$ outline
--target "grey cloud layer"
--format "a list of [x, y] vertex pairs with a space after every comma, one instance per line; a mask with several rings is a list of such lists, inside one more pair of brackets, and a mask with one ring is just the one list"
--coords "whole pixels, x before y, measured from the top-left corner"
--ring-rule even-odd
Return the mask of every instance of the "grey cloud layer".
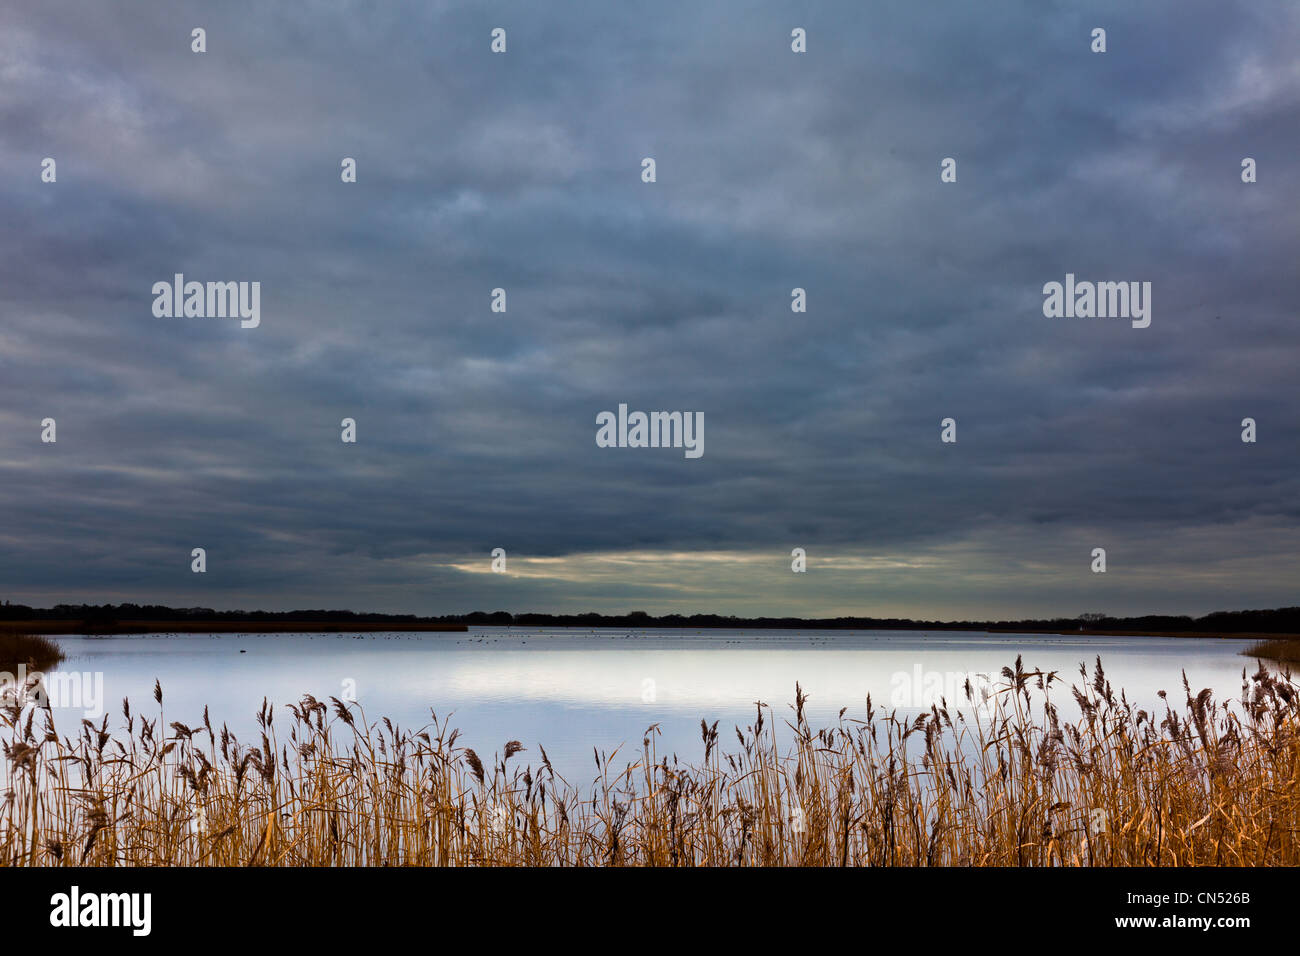
[[[781, 4], [536, 5], [168, 4], [93, 5], [52, 2], [0, 14], [0, 469], [0, 581], [13, 599], [168, 600], [229, 606], [345, 605], [404, 610], [627, 608], [933, 614], [1169, 610], [1293, 603], [1300, 429], [1295, 417], [1300, 170], [1300, 12], [1283, 5], [1200, 3], [957, 6], [941, 13], [906, 3], [821, 5], [792, 14]], [[772, 567], [642, 565], [626, 580], [499, 579], [452, 569], [498, 545], [515, 555], [581, 556], [632, 551], [771, 553]], [[595, 448], [595, 414], [618, 404], [705, 412], [706, 456]], [[1040, 287], [1065, 275], [1153, 282], [1153, 326], [1042, 318]], [[149, 287], [170, 275], [263, 282], [263, 325], [151, 317]], [[797, 544], [817, 555], [943, 556], [932, 571], [834, 570], [791, 576], [786, 555]], [[1085, 569], [1096, 545], [1112, 554], [1105, 589]], [[59, 160], [59, 184], [41, 185], [36, 166], [46, 154]], [[189, 574], [190, 547], [208, 547], [210, 574]], [[939, 445], [938, 420], [959, 419], [959, 445]], [[1091, 26], [1108, 27], [1110, 53], [1087, 52]], [[808, 28], [810, 53], [789, 53], [791, 26]], [[58, 445], [37, 443], [37, 422], [58, 419]], [[1260, 183], [1239, 183], [1243, 155], [1260, 160]], [[958, 158], [958, 184], [938, 183], [941, 157]], [[488, 313], [488, 290], [508, 289], [509, 313]], [[493, 26], [510, 31], [506, 56], [487, 52]], [[1236, 440], [1244, 416], [1260, 421], [1258, 445]], [[337, 441], [342, 416], [358, 419], [358, 445]], [[659, 183], [639, 183], [640, 157], [657, 158]], [[789, 312], [791, 287], [808, 288], [808, 315]], [[356, 156], [360, 182], [340, 184], [338, 162]], [[189, 30], [207, 28], [209, 53], [189, 53]]]

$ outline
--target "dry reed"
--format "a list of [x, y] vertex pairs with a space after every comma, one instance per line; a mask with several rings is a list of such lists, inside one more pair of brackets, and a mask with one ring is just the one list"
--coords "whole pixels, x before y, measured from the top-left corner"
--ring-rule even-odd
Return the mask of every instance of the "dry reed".
[[[166, 722], [160, 686], [148, 717], [123, 702], [121, 730], [84, 720], [71, 737], [58, 735], [49, 711], [32, 708], [14, 690], [0, 704], [7, 778], [0, 809], [0, 865], [321, 865], [651, 865], [1104, 866], [1283, 865], [1300, 863], [1300, 698], [1297, 685], [1263, 670], [1243, 679], [1241, 700], [1228, 705], [1183, 684], [1186, 702], [1156, 715], [1134, 707], [1106, 681], [1100, 662], [1067, 692], [1057, 674], [1024, 669], [1007, 667], [988, 711], [948, 704], [908, 717], [867, 704], [865, 717], [813, 731], [799, 686], [790, 718], [778, 723], [769, 706], [758, 704], [753, 724], [735, 730], [736, 745], [723, 747], [716, 724], [701, 724], [702, 759], [691, 765], [657, 754], [658, 726], [648, 729], [636, 758], [619, 766], [617, 756], [595, 752], [596, 778], [589, 787], [568, 784], [540, 747], [534, 763], [524, 763], [516, 740], [489, 759], [462, 746], [444, 720], [410, 732], [384, 720], [368, 724], [359, 705], [304, 698], [279, 718], [265, 702], [258, 716], [260, 739], [246, 746], [223, 727]], [[1072, 694], [1081, 716], [1063, 721], [1052, 697]]]
[[1300, 638], [1289, 637], [1269, 639], [1252, 644], [1242, 651], [1242, 655], [1259, 659], [1267, 659], [1287, 663], [1300, 663]]
[[21, 665], [30, 670], [44, 670], [52, 667], [64, 659], [64, 655], [58, 643], [42, 635], [0, 631], [0, 668], [11, 674]]

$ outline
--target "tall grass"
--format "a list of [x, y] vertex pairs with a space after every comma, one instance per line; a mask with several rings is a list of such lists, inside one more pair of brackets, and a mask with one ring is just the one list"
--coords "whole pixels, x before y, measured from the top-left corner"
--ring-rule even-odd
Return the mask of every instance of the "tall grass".
[[[594, 752], [595, 781], [576, 786], [557, 774], [543, 748], [526, 763], [520, 742], [510, 741], [491, 757], [457, 745], [458, 734], [435, 716], [428, 726], [409, 732], [385, 720], [369, 723], [359, 706], [307, 697], [277, 714], [265, 702], [258, 716], [260, 739], [244, 745], [224, 728], [168, 721], [160, 686], [147, 717], [123, 702], [120, 730], [85, 721], [65, 735], [13, 693], [0, 706], [9, 771], [0, 811], [0, 863], [16, 865], [648, 865], [1111, 866], [1272, 865], [1300, 863], [1300, 688], [1263, 670], [1243, 680], [1241, 700], [1230, 706], [1183, 684], [1185, 700], [1156, 714], [1137, 709], [1107, 683], [1100, 662], [1068, 691], [1056, 674], [1024, 669], [1005, 668], [990, 711], [949, 704], [909, 717], [868, 704], [863, 721], [840, 717], [829, 727], [813, 730], [799, 686], [788, 719], [781, 720], [764, 704], [726, 747], [716, 724], [701, 724], [701, 756], [690, 765], [658, 753], [658, 726], [648, 729], [633, 760]], [[1063, 721], [1054, 698], [1069, 693], [1081, 716]]]
[[1242, 655], [1253, 658], [1274, 660], [1286, 663], [1300, 663], [1300, 638], [1291, 637], [1270, 639], [1252, 644], [1242, 651]]
[[64, 659], [64, 654], [56, 642], [42, 635], [11, 632], [0, 632], [0, 669], [13, 674], [20, 663], [30, 670], [41, 670], [48, 669]]

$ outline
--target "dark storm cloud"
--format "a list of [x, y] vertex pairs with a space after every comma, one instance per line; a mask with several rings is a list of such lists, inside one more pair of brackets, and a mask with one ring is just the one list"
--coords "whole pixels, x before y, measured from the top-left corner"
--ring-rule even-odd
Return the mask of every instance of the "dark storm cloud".
[[[958, 614], [1173, 610], [1294, 603], [1297, 507], [1295, 386], [1300, 106], [1297, 11], [1248, 3], [873, 5], [523, 4], [47, 4], [0, 12], [0, 508], [0, 576], [11, 599], [154, 600], [224, 606], [341, 606], [404, 610], [644, 608], [760, 612]], [[618, 406], [705, 412], [705, 456], [595, 447], [595, 415]], [[1153, 324], [1043, 318], [1041, 286], [1066, 275], [1153, 283]], [[263, 323], [152, 317], [150, 286], [179, 272], [194, 280], [260, 280]], [[511, 553], [512, 576], [485, 575], [488, 550]], [[811, 573], [790, 575], [788, 552], [809, 548]], [[939, 444], [939, 419], [958, 418], [958, 445]], [[1107, 576], [1086, 571], [1094, 546], [1109, 549]], [[58, 419], [58, 445], [39, 444], [39, 420]], [[1091, 27], [1107, 27], [1109, 53], [1088, 52]], [[188, 572], [193, 546], [208, 548], [209, 574]], [[339, 183], [341, 157], [357, 157], [359, 183]], [[58, 184], [38, 182], [41, 157], [58, 159]], [[791, 27], [808, 28], [809, 53], [789, 52]], [[1240, 183], [1241, 157], [1260, 161], [1260, 182]], [[958, 159], [958, 184], [939, 183], [939, 160]], [[1259, 444], [1238, 441], [1244, 416], [1260, 422]], [[338, 441], [343, 416], [358, 420], [358, 445]], [[509, 53], [488, 52], [494, 26], [508, 29]], [[809, 313], [790, 313], [792, 287], [808, 289]], [[640, 183], [641, 157], [656, 157], [659, 182]], [[507, 315], [487, 311], [491, 288], [509, 294]], [[208, 53], [189, 52], [192, 27], [207, 29]]]

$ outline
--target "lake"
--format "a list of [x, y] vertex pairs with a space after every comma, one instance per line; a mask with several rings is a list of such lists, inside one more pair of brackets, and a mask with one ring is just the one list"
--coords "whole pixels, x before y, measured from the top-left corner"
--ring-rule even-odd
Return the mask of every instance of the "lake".
[[307, 692], [322, 700], [352, 693], [372, 722], [386, 716], [409, 731], [428, 723], [430, 708], [463, 731], [458, 744], [476, 749], [485, 759], [516, 738], [528, 749], [516, 759], [538, 764], [540, 743], [559, 772], [579, 784], [595, 775], [592, 747], [611, 753], [626, 744], [615, 765], [636, 759], [646, 727], [660, 724], [659, 753], [694, 763], [701, 756], [700, 721], [718, 722], [723, 750], [736, 741], [732, 726], [752, 724], [757, 700], [771, 705], [785, 739], [797, 680], [809, 698], [808, 710], [814, 729], [847, 709], [846, 717], [864, 717], [866, 700], [914, 714], [945, 690], [951, 702], [966, 675], [996, 675], [1022, 654], [1026, 669], [1058, 670], [1067, 682], [1053, 696], [1065, 715], [1077, 714], [1067, 686], [1079, 680], [1078, 666], [1100, 655], [1110, 683], [1142, 707], [1164, 711], [1156, 692], [1166, 689], [1176, 706], [1182, 705], [1181, 673], [1185, 670], [1194, 691], [1209, 686], [1220, 699], [1239, 696], [1243, 666], [1254, 671], [1254, 662], [1238, 655], [1246, 641], [1206, 638], [1104, 637], [901, 631], [776, 631], [475, 628], [466, 633], [425, 633], [67, 636], [57, 638], [68, 657], [58, 671], [90, 674], [81, 701], [70, 699], [74, 684], [52, 682], [57, 728], [70, 736], [81, 717], [85, 693], [100, 685], [111, 728], [119, 726], [122, 697], [147, 716], [157, 711], [151, 695], [155, 679], [163, 685], [166, 720], [198, 725], [207, 704], [215, 728], [225, 722], [246, 746], [259, 739], [254, 716], [265, 696], [287, 717], [285, 706]]

